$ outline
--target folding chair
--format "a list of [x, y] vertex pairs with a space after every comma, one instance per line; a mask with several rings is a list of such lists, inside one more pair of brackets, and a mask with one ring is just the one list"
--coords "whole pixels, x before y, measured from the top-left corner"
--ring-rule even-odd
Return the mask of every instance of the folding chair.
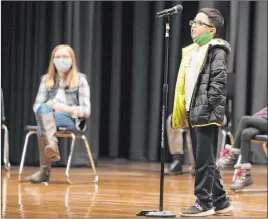
[[6, 171], [9, 171], [11, 166], [9, 160], [9, 134], [7, 126], [4, 124], [6, 120], [5, 119], [4, 103], [2, 87], [1, 90], [1, 129], [5, 130], [4, 131], [4, 167]]
[[[63, 128], [59, 127], [57, 132], [56, 135], [58, 137], [72, 138], [71, 147], [71, 149], [69, 155], [66, 169], [65, 173], [67, 182], [70, 184], [72, 184], [70, 177], [70, 172], [71, 162], [73, 154], [75, 143], [76, 138], [81, 139], [84, 141], [85, 145], [94, 175], [94, 180], [90, 181], [95, 183], [98, 182], [98, 175], [97, 175], [95, 166], [91, 151], [90, 146], [85, 135], [84, 134], [85, 131], [81, 131], [77, 130]], [[26, 135], [23, 150], [20, 166], [19, 173], [19, 181], [21, 181], [21, 175], [23, 171], [24, 164], [26, 153], [27, 150], [29, 137], [34, 134], [37, 134], [37, 126], [26, 126], [26, 130], [29, 132]]]
[[[268, 139], [268, 135], [256, 135], [251, 141], [251, 143], [255, 143], [262, 144], [263, 149], [267, 157], [267, 151]], [[247, 189], [237, 190], [234, 192], [267, 192], [267, 188], [263, 188], [259, 189]], [[236, 176], [238, 169], [235, 169], [235, 171], [233, 177], [232, 182], [234, 182], [236, 178]], [[238, 159], [237, 164], [240, 164], [242, 158], [241, 155], [240, 155]]]

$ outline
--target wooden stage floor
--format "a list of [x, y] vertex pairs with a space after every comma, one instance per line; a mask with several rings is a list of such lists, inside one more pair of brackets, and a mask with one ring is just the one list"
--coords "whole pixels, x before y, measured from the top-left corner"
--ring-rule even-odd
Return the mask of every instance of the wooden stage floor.
[[[52, 168], [51, 182], [47, 185], [43, 184], [31, 184], [27, 182], [18, 183], [18, 167], [13, 167], [9, 174], [2, 170], [2, 192], [1, 197], [2, 209], [1, 216], [14, 218], [21, 217], [35, 218], [70, 217], [103, 217], [107, 218], [114, 217], [125, 217], [134, 218], [139, 211], [148, 209], [157, 210], [159, 205], [159, 174], [160, 164], [156, 163], [124, 162], [126, 163], [108, 162], [98, 162], [97, 170], [99, 177], [98, 187], [94, 183], [70, 185], [66, 184], [64, 174], [65, 168]], [[225, 170], [223, 174], [225, 184], [234, 207], [234, 212], [221, 217], [229, 218], [242, 217], [267, 217], [267, 192], [235, 193], [229, 190], [230, 185], [233, 172]], [[194, 179], [189, 173], [182, 175], [165, 177], [164, 210], [169, 210], [178, 215], [180, 211], [190, 206], [194, 201], [193, 189]], [[255, 184], [250, 187], [254, 188], [267, 187], [267, 166], [253, 166], [253, 177]], [[71, 174], [73, 179], [78, 180], [84, 180], [90, 177], [91, 169], [81, 168], [73, 168]], [[24, 176], [28, 175], [34, 172], [37, 168], [29, 167], [24, 168]]]

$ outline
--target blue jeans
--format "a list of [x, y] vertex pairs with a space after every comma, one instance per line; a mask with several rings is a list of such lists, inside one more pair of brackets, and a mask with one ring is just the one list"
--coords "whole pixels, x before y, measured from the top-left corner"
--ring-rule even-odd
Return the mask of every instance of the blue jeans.
[[[55, 112], [54, 111], [53, 108], [46, 104], [41, 104], [39, 108], [37, 109], [36, 116], [39, 116], [53, 112], [54, 112], [54, 113], [56, 121], [56, 126], [59, 127], [64, 127], [70, 129], [75, 129], [75, 122], [73, 118], [68, 114], [63, 112]], [[41, 130], [39, 126], [38, 127], [38, 136], [41, 136]]]

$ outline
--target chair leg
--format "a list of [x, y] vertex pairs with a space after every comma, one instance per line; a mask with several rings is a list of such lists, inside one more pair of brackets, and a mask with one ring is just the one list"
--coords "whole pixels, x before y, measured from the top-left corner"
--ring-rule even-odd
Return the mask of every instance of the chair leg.
[[[232, 180], [233, 184], [235, 181], [235, 180], [238, 169], [235, 169], [234, 174]], [[240, 164], [242, 157], [240, 154], [238, 160], [236, 164]]]
[[231, 131], [227, 132], [228, 137], [229, 135], [231, 145], [233, 146], [234, 144], [234, 138], [231, 132], [229, 132]]
[[86, 137], [83, 135], [82, 136], [83, 141], [84, 139], [85, 145], [87, 150], [91, 165], [93, 172], [95, 176], [95, 178], [94, 182], [98, 182], [98, 178], [99, 178], [96, 172], [95, 164], [93, 159], [89, 144]]
[[21, 181], [21, 176], [23, 169], [25, 157], [28, 145], [28, 141], [30, 136], [33, 134], [35, 134], [35, 132], [31, 131], [29, 131], [26, 136], [25, 138], [25, 142], [24, 144], [22, 156], [20, 165], [19, 174], [19, 181]]
[[72, 132], [71, 134], [72, 138], [71, 149], [68, 159], [66, 171], [66, 178], [68, 183], [71, 184], [72, 184], [70, 178], [69, 174], [70, 170], [71, 162], [73, 154], [75, 142], [75, 136]]
[[227, 133], [226, 131], [222, 129], [221, 131], [222, 133], [222, 140], [220, 148], [220, 151], [224, 149], [226, 141], [226, 137]]
[[2, 123], [2, 128], [4, 131], [4, 158], [5, 170], [8, 171], [10, 170], [10, 165], [11, 167], [9, 160], [9, 135], [8, 128], [3, 124]]
[[267, 143], [263, 143], [262, 146], [264, 151], [267, 157]]

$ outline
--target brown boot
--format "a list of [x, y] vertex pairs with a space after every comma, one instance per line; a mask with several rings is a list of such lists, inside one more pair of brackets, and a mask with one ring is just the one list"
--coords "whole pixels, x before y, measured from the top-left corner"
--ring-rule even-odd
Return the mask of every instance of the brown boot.
[[45, 148], [45, 155], [53, 161], [56, 162], [60, 160], [60, 156], [58, 146], [58, 140], [56, 136], [57, 129], [56, 124], [55, 116], [53, 112], [39, 116], [36, 117], [36, 119], [39, 124], [41, 128], [42, 133], [42, 137], [44, 137], [48, 143]]
[[49, 182], [50, 178], [51, 160], [45, 156], [44, 151], [47, 144], [47, 140], [41, 137], [38, 137], [39, 152], [40, 162], [40, 170], [38, 171], [32, 175], [25, 178], [26, 181], [29, 181], [33, 183]]

